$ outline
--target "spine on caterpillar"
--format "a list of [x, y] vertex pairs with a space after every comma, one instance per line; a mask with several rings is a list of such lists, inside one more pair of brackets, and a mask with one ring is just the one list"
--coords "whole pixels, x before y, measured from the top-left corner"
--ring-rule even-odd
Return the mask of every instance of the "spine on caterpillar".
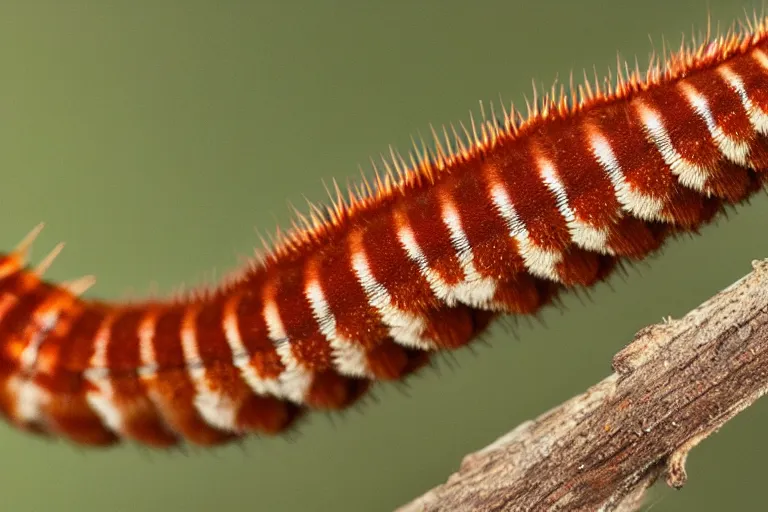
[[324, 211], [316, 207], [262, 259], [219, 288], [181, 300], [123, 305], [81, 299], [89, 279], [64, 285], [48, 283], [24, 260], [32, 235], [13, 252], [0, 256], [0, 409], [12, 424], [33, 431], [100, 446], [125, 438], [159, 447], [184, 441], [211, 446], [250, 433], [279, 433], [309, 409], [342, 409], [363, 395], [372, 382], [400, 379], [427, 363], [431, 352], [459, 348], [474, 339], [497, 314], [532, 315], [564, 289], [592, 286], [623, 262], [645, 258], [673, 234], [695, 231], [728, 205], [738, 204], [763, 187], [768, 169], [768, 20], [753, 20], [748, 30], [687, 47], [646, 71], [619, 69], [614, 82], [586, 82], [567, 95], [560, 90], [533, 103], [525, 120], [511, 108], [442, 139], [436, 135], [434, 149], [416, 148], [408, 163], [394, 151], [384, 170]]

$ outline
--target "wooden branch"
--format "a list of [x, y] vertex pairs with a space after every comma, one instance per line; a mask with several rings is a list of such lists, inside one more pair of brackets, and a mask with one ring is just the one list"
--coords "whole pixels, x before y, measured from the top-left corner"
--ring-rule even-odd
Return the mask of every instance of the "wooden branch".
[[686, 481], [685, 463], [688, 451], [768, 391], [768, 260], [753, 262], [753, 271], [679, 320], [670, 320], [642, 329], [630, 344], [613, 358], [615, 373], [586, 391], [530, 422], [526, 422], [482, 450], [465, 457], [458, 472], [441, 485], [399, 509], [399, 512], [465, 510], [638, 510], [646, 490], [663, 474], [668, 484], [679, 489]]

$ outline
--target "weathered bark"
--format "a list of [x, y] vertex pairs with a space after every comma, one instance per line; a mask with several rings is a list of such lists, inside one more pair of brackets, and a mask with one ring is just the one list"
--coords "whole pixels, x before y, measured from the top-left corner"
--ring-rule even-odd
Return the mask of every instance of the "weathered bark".
[[768, 260], [753, 262], [753, 271], [679, 320], [670, 320], [642, 329], [630, 344], [613, 358], [615, 373], [586, 391], [537, 418], [521, 425], [482, 450], [465, 457], [460, 468], [448, 481], [399, 509], [403, 512], [447, 510], [638, 510], [646, 490], [661, 474], [672, 487], [681, 487], [686, 481], [685, 463], [688, 451], [768, 391]]

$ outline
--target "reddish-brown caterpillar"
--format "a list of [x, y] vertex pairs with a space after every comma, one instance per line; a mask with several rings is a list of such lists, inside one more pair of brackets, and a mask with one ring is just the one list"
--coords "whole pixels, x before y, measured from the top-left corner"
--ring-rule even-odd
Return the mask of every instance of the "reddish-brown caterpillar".
[[208, 446], [252, 432], [278, 433], [308, 409], [342, 409], [361, 396], [373, 381], [399, 379], [427, 363], [430, 352], [461, 347], [476, 337], [498, 313], [533, 314], [563, 289], [590, 286], [609, 275], [620, 261], [644, 259], [675, 233], [695, 231], [729, 204], [737, 204], [762, 188], [768, 171], [768, 19], [753, 20], [745, 30], [684, 48], [660, 62], [654, 60], [646, 73], [621, 67], [613, 80], [588, 82], [567, 94], [561, 89], [533, 102], [525, 119], [512, 108], [463, 129], [436, 135], [434, 151], [417, 146], [408, 162], [395, 152], [371, 185], [367, 180], [327, 209], [315, 208], [262, 259], [216, 290], [189, 296], [184, 300], [123, 305], [79, 299], [90, 279], [62, 285], [45, 282], [39, 277], [47, 264], [27, 269], [24, 254], [36, 231], [12, 253], [0, 255], [0, 411], [17, 426], [87, 444], [107, 444], [123, 438], [163, 447], [183, 440]]

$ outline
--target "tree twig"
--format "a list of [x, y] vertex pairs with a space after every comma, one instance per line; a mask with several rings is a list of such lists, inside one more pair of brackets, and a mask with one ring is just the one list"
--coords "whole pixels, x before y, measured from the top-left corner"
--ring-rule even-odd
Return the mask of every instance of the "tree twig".
[[768, 260], [754, 261], [752, 272], [678, 320], [670, 320], [645, 328], [612, 360], [615, 373], [586, 391], [533, 420], [526, 422], [485, 448], [465, 457], [458, 471], [449, 480], [398, 510], [402, 512], [449, 510], [638, 510], [646, 490], [663, 474], [670, 485], [679, 489], [686, 481], [685, 463], [688, 451], [768, 391]]

